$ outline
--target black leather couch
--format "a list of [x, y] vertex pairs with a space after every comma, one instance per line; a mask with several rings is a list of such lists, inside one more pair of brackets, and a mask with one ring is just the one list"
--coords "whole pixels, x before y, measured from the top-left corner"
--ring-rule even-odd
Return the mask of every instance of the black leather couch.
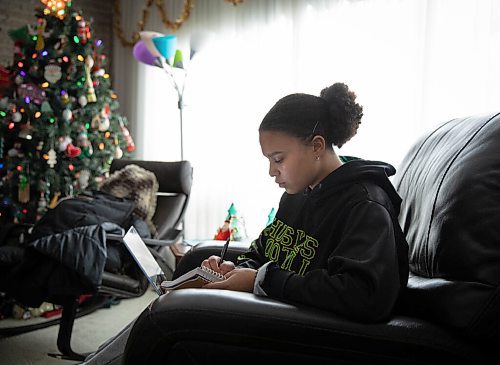
[[[451, 120], [421, 138], [411, 149], [401, 165], [393, 182], [403, 199], [400, 222], [410, 245], [410, 276], [407, 290], [402, 296], [398, 312], [387, 323], [367, 324], [354, 322], [327, 312], [244, 293], [218, 290], [189, 289], [174, 291], [155, 300], [140, 316], [133, 327], [125, 351], [126, 364], [144, 363], [195, 364], [244, 361], [254, 363], [269, 362], [300, 364], [328, 363], [345, 364], [455, 364], [464, 363], [479, 364], [500, 363], [498, 348], [500, 338], [500, 114], [491, 114]], [[175, 276], [198, 264], [210, 254], [219, 252], [220, 245], [200, 244], [182, 259]], [[233, 247], [233, 257], [243, 248]]]

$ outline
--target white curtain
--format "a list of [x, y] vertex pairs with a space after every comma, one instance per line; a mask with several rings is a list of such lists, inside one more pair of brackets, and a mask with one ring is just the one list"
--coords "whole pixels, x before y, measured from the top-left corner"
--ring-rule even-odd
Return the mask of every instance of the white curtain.
[[[211, 238], [224, 219], [231, 202], [245, 220], [248, 234], [254, 238], [265, 225], [269, 211], [277, 206], [282, 192], [268, 175], [267, 160], [261, 155], [257, 129], [264, 115], [279, 98], [293, 92], [319, 93], [321, 89], [337, 81], [345, 82], [357, 93], [359, 102], [364, 106], [364, 116], [358, 134], [338, 152], [342, 154], [386, 161], [397, 167], [413, 142], [425, 131], [436, 125], [452, 118], [500, 110], [500, 3], [496, 0], [309, 0], [245, 0], [239, 7], [220, 0], [197, 0], [189, 20], [175, 34], [162, 26], [158, 11], [152, 10], [145, 29], [177, 35], [180, 49], [186, 54], [191, 33], [202, 32], [213, 34], [205, 50], [190, 62], [185, 92], [184, 127], [184, 157], [194, 165], [194, 180], [191, 201], [186, 217], [186, 239]], [[123, 113], [128, 116], [138, 149], [136, 157], [153, 160], [176, 160], [180, 158], [179, 117], [176, 94], [167, 76], [160, 69], [140, 64], [132, 57], [132, 48], [124, 48], [116, 37], [114, 46], [113, 73], [114, 88], [119, 92]], [[122, 0], [122, 24], [128, 37], [136, 27], [144, 6], [142, 1]], [[179, 15], [182, 8], [182, 0], [164, 1], [171, 21]]]

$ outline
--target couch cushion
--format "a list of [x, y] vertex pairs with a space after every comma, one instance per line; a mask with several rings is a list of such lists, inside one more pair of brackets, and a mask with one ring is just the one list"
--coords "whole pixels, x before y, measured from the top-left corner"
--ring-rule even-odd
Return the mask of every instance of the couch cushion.
[[500, 114], [485, 115], [451, 120], [425, 135], [414, 145], [402, 163], [394, 180], [396, 188], [403, 199], [399, 220], [410, 246], [409, 256], [411, 274], [406, 301], [412, 314], [420, 314], [462, 330], [465, 334], [498, 339], [500, 330], [500, 297], [499, 293], [500, 271]]

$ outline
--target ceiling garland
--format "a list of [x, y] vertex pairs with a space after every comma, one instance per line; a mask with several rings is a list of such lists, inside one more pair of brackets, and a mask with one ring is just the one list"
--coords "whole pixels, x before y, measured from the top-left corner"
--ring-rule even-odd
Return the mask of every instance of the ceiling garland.
[[[160, 13], [161, 21], [166, 28], [174, 31], [178, 30], [189, 17], [194, 5], [194, 0], [184, 0], [183, 8], [178, 18], [173, 21], [169, 20], [168, 15], [163, 3], [163, 0], [145, 0], [145, 7], [142, 12], [142, 18], [137, 22], [138, 30], [134, 31], [130, 39], [126, 37], [122, 26], [121, 7], [121, 0], [114, 0], [114, 16], [113, 27], [123, 46], [131, 47], [140, 39], [139, 32], [144, 31], [151, 7], [155, 5]], [[223, 0], [234, 5], [242, 4], [243, 0]]]

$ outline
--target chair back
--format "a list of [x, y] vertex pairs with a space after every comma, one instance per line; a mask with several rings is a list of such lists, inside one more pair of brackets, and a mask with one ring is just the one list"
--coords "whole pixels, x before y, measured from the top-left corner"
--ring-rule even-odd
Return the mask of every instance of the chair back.
[[157, 229], [157, 235], [155, 238], [162, 240], [174, 240], [181, 234], [183, 229], [181, 225], [188, 203], [193, 179], [193, 168], [189, 161], [153, 161], [126, 159], [114, 159], [110, 168], [110, 173], [121, 169], [130, 164], [134, 164], [154, 173], [158, 181], [157, 203], [155, 213], [152, 220]]
[[409, 261], [411, 274], [408, 283], [408, 288], [404, 297], [411, 315], [421, 316], [457, 329], [467, 335], [487, 340], [500, 342], [500, 207], [500, 112], [450, 120], [422, 136], [406, 156], [393, 182], [403, 200], [399, 219], [409, 245]]

